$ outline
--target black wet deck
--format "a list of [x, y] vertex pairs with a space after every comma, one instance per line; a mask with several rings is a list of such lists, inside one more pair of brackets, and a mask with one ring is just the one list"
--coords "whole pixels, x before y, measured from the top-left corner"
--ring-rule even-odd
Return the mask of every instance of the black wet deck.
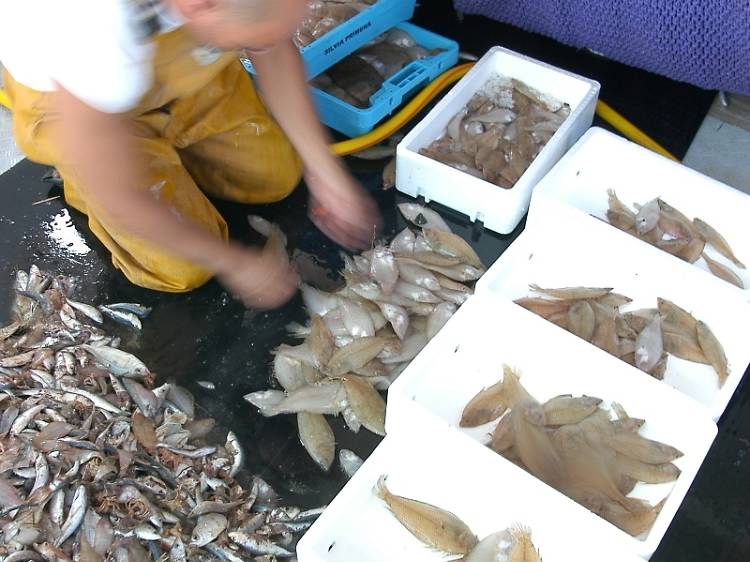
[[[248, 454], [248, 468], [266, 477], [291, 500], [310, 505], [328, 502], [346, 481], [336, 468], [328, 475], [321, 474], [298, 443], [293, 416], [263, 419], [240, 397], [247, 392], [269, 388], [269, 350], [287, 340], [284, 325], [304, 317], [299, 297], [278, 311], [265, 313], [245, 310], [214, 283], [188, 295], [165, 295], [133, 287], [111, 267], [108, 254], [87, 231], [85, 217], [67, 209], [60, 199], [38, 205], [31, 204], [60, 193], [41, 182], [45, 169], [25, 161], [0, 177], [0, 324], [6, 322], [11, 298], [10, 283], [14, 270], [36, 263], [42, 268], [81, 278], [81, 299], [96, 302], [135, 301], [155, 307], [139, 336], [122, 330], [125, 345], [134, 350], [157, 374], [178, 380], [196, 395], [204, 412], [236, 430]], [[750, 485], [750, 393], [745, 382], [739, 389], [721, 421], [719, 435], [705, 463], [653, 561], [750, 560], [750, 516], [747, 509]], [[423, 9], [417, 18], [433, 20], [435, 29], [461, 39], [478, 53], [497, 42], [574, 69], [599, 77], [611, 102], [637, 122], [650, 124], [648, 131], [678, 155], [684, 153], [710, 102], [709, 93], [591, 57], [513, 29], [474, 18], [456, 28], [448, 13], [426, 16]], [[303, 188], [283, 203], [256, 208], [219, 204], [236, 238], [254, 242], [243, 217], [252, 211], [278, 222], [289, 236], [290, 246], [316, 254], [338, 268], [337, 248], [320, 234], [305, 217], [306, 197]], [[482, 259], [491, 264], [515, 237], [476, 232], [460, 218], [445, 214], [456, 231], [473, 241]], [[379, 191], [379, 168], [382, 164], [356, 163], [359, 177], [377, 196], [390, 232], [403, 223], [394, 210], [398, 193]], [[337, 426], [337, 443], [365, 457], [379, 441], [365, 431], [356, 436]], [[660, 112], [656, 100], [676, 97], [684, 102]], [[208, 379], [217, 385], [214, 391], [203, 390], [195, 382]], [[632, 92], [646, 84], [648, 91], [634, 98]]]

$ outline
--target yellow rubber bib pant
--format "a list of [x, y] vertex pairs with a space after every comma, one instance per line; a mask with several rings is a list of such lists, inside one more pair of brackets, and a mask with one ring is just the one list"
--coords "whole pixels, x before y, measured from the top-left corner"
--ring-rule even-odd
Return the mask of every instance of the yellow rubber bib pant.
[[[300, 160], [284, 133], [266, 111], [241, 63], [233, 53], [225, 53], [208, 65], [201, 58], [197, 45], [182, 28], [157, 36], [154, 64], [154, 86], [133, 113], [138, 149], [147, 167], [147, 183], [143, 186], [180, 216], [191, 220], [219, 238], [228, 239], [227, 224], [204, 194], [244, 203], [261, 203], [277, 201], [287, 196], [299, 182], [302, 167]], [[63, 178], [66, 203], [88, 215], [90, 229], [111, 252], [113, 264], [136, 285], [167, 292], [188, 291], [205, 283], [212, 275], [199, 267], [144, 240], [118, 230], [87, 208], [75, 167], [67, 162], [53, 132], [59, 122], [51, 94], [32, 90], [17, 82], [6, 71], [4, 84], [12, 103], [14, 133], [17, 143], [30, 159], [57, 168]]]

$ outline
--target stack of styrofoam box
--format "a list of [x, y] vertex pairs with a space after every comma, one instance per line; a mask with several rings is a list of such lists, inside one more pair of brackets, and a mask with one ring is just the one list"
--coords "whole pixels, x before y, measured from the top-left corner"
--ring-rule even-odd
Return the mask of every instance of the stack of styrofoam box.
[[[392, 492], [453, 510], [483, 537], [512, 523], [529, 525], [544, 560], [651, 558], [684, 499], [716, 435], [716, 424], [741, 380], [750, 360], [750, 351], [744, 340], [750, 326], [750, 308], [746, 293], [707, 273], [704, 266], [685, 263], [599, 220], [606, 213], [606, 190], [613, 187], [627, 204], [638, 203], [660, 196], [689, 216], [700, 216], [724, 233], [741, 260], [749, 261], [750, 245], [742, 224], [750, 209], [749, 197], [595, 128], [570, 151], [539, 184], [532, 203], [526, 230], [477, 283], [477, 291], [389, 389], [386, 428], [388, 436], [300, 543], [298, 551], [300, 562], [348, 560], [443, 560], [441, 555], [424, 547], [403, 529], [371, 491], [381, 473], [389, 476]], [[657, 485], [638, 484], [631, 495], [654, 503], [667, 498], [652, 528], [642, 537], [632, 537], [485, 447], [495, 423], [469, 430], [458, 427], [464, 406], [477, 392], [501, 379], [503, 362], [521, 371], [523, 385], [541, 402], [561, 394], [598, 396], [607, 410], [617, 401], [633, 416], [647, 420], [640, 434], [677, 447], [685, 454], [674, 462], [682, 470], [676, 482]], [[659, 381], [512, 302], [529, 294], [531, 282], [543, 286], [607, 286], [634, 299], [621, 310], [655, 306], [657, 297], [668, 298], [708, 324], [723, 344], [731, 374], [721, 388], [713, 368], [670, 357], [664, 380]]]
[[[398, 145], [396, 189], [414, 197], [424, 197], [426, 201], [435, 201], [467, 215], [471, 221], [481, 221], [486, 228], [504, 234], [511, 233], [527, 211], [533, 188], [552, 167], [592, 124], [600, 85], [596, 82], [500, 47], [494, 47], [472, 69]], [[569, 105], [571, 113], [512, 189], [505, 189], [422, 155], [418, 152], [444, 134], [447, 124], [489, 80], [498, 75], [516, 79]]]

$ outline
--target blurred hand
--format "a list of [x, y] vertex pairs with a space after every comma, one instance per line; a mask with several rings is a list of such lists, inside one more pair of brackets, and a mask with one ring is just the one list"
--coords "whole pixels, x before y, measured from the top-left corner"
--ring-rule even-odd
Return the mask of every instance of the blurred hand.
[[249, 308], [271, 309], [281, 306], [294, 296], [299, 286], [299, 277], [288, 260], [281, 260], [273, 254], [263, 253], [252, 249], [238, 248], [233, 250], [232, 265], [217, 275], [219, 280], [234, 296], [242, 301]]
[[327, 236], [342, 246], [350, 250], [364, 250], [370, 247], [382, 228], [381, 217], [374, 201], [361, 185], [341, 167], [337, 166], [332, 171], [324, 175], [309, 170], [304, 176], [311, 193], [309, 211], [311, 220]]

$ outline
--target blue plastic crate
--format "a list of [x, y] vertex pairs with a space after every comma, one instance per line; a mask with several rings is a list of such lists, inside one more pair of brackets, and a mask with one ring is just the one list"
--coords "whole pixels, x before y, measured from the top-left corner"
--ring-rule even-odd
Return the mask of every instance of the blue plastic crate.
[[400, 106], [403, 102], [458, 62], [459, 47], [456, 42], [409, 23], [403, 23], [395, 27], [410, 33], [419, 45], [427, 49], [442, 49], [441, 53], [431, 57], [413, 62], [385, 81], [382, 88], [371, 97], [371, 106], [363, 109], [355, 107], [317, 88], [311, 88], [311, 93], [320, 115], [321, 121], [331, 128], [351, 137], [359, 136], [370, 131], [382, 120]]
[[[306, 68], [308, 79], [314, 78], [370, 41], [396, 25], [412, 18], [415, 8], [416, 0], [380, 0], [299, 51], [301, 55]], [[250, 60], [242, 58], [242, 62], [249, 73], [255, 73]]]

